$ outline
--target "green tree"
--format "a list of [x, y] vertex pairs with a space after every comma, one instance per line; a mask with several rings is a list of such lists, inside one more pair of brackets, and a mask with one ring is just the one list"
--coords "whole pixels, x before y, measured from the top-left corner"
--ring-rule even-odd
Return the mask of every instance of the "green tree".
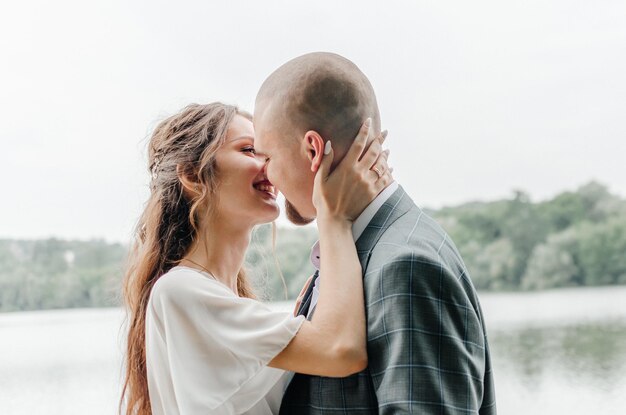
[[603, 223], [594, 224], [588, 223], [581, 224], [578, 230], [580, 238], [578, 252], [578, 260], [583, 276], [583, 285], [602, 285], [622, 283], [626, 283], [626, 216], [613, 218]]
[[575, 261], [573, 252], [570, 252], [577, 242], [572, 239], [574, 232], [570, 231], [549, 238], [546, 243], [538, 245], [534, 249], [522, 280], [522, 289], [538, 290], [559, 287], [578, 285], [580, 270]]

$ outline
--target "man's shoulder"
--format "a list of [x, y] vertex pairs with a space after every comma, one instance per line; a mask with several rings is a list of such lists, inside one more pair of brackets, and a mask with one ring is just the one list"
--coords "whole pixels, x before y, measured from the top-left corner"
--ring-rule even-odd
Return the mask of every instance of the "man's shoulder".
[[437, 262], [440, 258], [441, 251], [446, 245], [453, 244], [452, 240], [440, 225], [434, 219], [418, 206], [414, 205], [404, 214], [386, 228], [372, 249], [372, 260], [376, 257], [382, 261], [391, 260], [409, 255], [418, 258], [428, 259]]
[[406, 214], [399, 218], [387, 228], [373, 247], [366, 271], [366, 275], [376, 274], [383, 270], [388, 274], [390, 271], [408, 268], [414, 273], [418, 272], [423, 276], [442, 272], [452, 280], [468, 277], [468, 272], [457, 248], [452, 239], [440, 225], [429, 215], [417, 206], [413, 206]]

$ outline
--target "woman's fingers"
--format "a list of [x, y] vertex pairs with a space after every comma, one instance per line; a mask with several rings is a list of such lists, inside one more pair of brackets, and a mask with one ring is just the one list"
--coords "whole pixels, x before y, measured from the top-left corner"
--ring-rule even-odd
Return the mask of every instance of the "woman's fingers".
[[[373, 188], [372, 193], [378, 194], [391, 183], [393, 182], [393, 175], [392, 177], [393, 168], [386, 168], [382, 173], [382, 174], [378, 176], [376, 180], [373, 184]], [[376, 168], [378, 166], [373, 166]]]
[[[378, 141], [379, 142], [381, 146], [381, 150], [382, 150], [382, 146], [387, 136], [388, 132], [389, 131], [385, 130], [374, 140], [374, 142]], [[389, 154], [389, 150], [384, 151], [378, 155], [378, 158], [371, 167], [372, 169], [380, 159], [381, 161], [381, 157], [384, 157], [384, 163], [385, 163], [387, 159]], [[383, 171], [387, 168], [386, 163], [383, 167], [385, 168], [378, 167], [378, 170], [382, 172]], [[367, 165], [369, 161], [367, 158], [365, 161], [361, 160], [361, 162], [365, 165]]]
[[389, 169], [388, 162], [388, 160], [389, 150], [385, 150], [380, 154], [378, 158], [371, 167], [371, 170], [377, 173], [379, 178], [383, 175], [383, 173]]
[[[327, 147], [329, 153], [323, 157], [315, 177], [313, 193], [313, 203], [318, 211], [318, 217], [327, 214], [345, 220], [352, 221], [375, 196], [382, 190], [381, 186], [390, 183], [387, 162], [388, 152], [383, 152], [382, 143], [387, 135], [386, 131], [375, 137], [372, 133], [371, 125], [372, 121], [369, 119], [364, 122], [342, 161], [331, 173], [330, 169], [334, 156], [334, 151], [331, 147]], [[330, 146], [329, 141], [326, 146]], [[376, 170], [371, 169], [376, 166]]]
[[379, 162], [387, 163], [390, 152], [390, 151], [391, 150], [387, 149], [383, 151], [382, 151], [379, 156], [377, 160], [376, 159], [375, 164]]
[[345, 161], [349, 164], [351, 163], [355, 163], [360, 160], [363, 153], [368, 143], [371, 127], [371, 118], [368, 118], [362, 125], [358, 133], [350, 147], [345, 157]]
[[388, 135], [388, 130], [383, 130], [385, 131], [382, 131], [380, 135], [381, 139], [381, 143], [385, 143], [384, 142], [386, 139]]
[[324, 204], [328, 202], [328, 196], [324, 189], [324, 185], [329, 180], [330, 170], [334, 157], [334, 151], [330, 140], [328, 140], [325, 145], [324, 149], [324, 153], [314, 179], [313, 193], [312, 197], [314, 206], [319, 209]]
[[372, 167], [372, 170], [376, 171], [377, 169], [381, 174], [380, 173], [379, 176], [383, 173], [388, 169], [389, 169], [389, 161], [388, 163], [389, 155], [389, 150], [386, 150], [381, 153], [380, 154]]
[[378, 193], [379, 192], [381, 191], [393, 182], [392, 169], [387, 169], [385, 173], [378, 179], [376, 183]]
[[382, 145], [386, 139], [388, 134], [387, 130], [382, 131], [378, 136], [374, 137], [372, 135], [370, 129], [370, 135], [369, 133], [368, 138], [364, 149], [358, 161], [362, 161], [364, 155], [370, 148], [373, 143], [378, 142]]
[[393, 181], [392, 173], [393, 169], [388, 166], [388, 158], [390, 151], [386, 150], [381, 153], [379, 157], [371, 168], [371, 171], [376, 175], [373, 179], [374, 185], [374, 192], [378, 193]]
[[380, 155], [382, 151], [382, 146], [381, 137], [379, 136], [370, 146], [366, 152], [362, 157], [360, 162], [367, 168], [371, 168]]
[[[365, 152], [369, 151], [370, 148], [373, 143], [378, 142], [382, 145], [386, 139], [388, 134], [388, 131], [386, 130], [382, 132], [379, 135], [371, 141], [365, 150]], [[363, 155], [362, 156], [360, 161], [362, 161]]]
[[324, 154], [317, 171], [315, 177], [315, 181], [317, 185], [324, 181], [330, 173], [330, 167], [332, 163], [334, 157], [334, 153], [331, 142], [329, 139], [325, 144], [324, 150]]
[[375, 142], [378, 141], [382, 144], [388, 135], [388, 130], [383, 131], [378, 137], [372, 137], [371, 130], [371, 118], [368, 118], [362, 125], [349, 150], [345, 157], [347, 162], [353, 162], [362, 161], [363, 157]]

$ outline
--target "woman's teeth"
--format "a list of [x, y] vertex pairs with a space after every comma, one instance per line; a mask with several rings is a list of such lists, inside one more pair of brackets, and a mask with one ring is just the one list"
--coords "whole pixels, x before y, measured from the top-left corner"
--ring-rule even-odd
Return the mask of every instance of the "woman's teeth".
[[265, 184], [258, 184], [257, 186], [256, 184], [256, 189], [273, 194], [274, 194], [275, 188], [274, 190], [274, 186]]

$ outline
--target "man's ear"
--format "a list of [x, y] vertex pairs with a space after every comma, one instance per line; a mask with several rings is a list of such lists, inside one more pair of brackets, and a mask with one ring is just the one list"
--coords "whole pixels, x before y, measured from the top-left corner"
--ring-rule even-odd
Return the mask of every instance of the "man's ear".
[[196, 182], [189, 177], [188, 173], [185, 172], [181, 164], [177, 164], [176, 169], [177, 175], [184, 189], [192, 194], [196, 194], [200, 192], [199, 187], [199, 183]]
[[311, 163], [311, 171], [316, 173], [321, 163], [323, 156], [323, 152], [325, 143], [323, 139], [317, 131], [310, 130], [305, 133], [304, 138], [304, 144], [307, 156]]

